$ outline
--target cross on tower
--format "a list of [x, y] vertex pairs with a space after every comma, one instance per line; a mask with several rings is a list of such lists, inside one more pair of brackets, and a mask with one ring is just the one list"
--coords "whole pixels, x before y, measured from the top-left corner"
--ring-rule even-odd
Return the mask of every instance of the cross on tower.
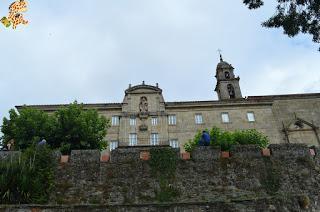
[[222, 56], [221, 52], [223, 51], [220, 49], [216, 50], [218, 51], [220, 58], [220, 62], [223, 62]]

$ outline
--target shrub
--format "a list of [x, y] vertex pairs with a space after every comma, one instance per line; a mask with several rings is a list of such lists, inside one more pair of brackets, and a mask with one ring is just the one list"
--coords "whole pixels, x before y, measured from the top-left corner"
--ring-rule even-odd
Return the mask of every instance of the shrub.
[[18, 158], [10, 160], [4, 160], [0, 161], [0, 204], [18, 204], [22, 203], [26, 204], [31, 203], [45, 203], [48, 201], [50, 192], [54, 185], [54, 171], [55, 163], [52, 151], [46, 146], [36, 148], [30, 147]]
[[[209, 132], [211, 140], [210, 143], [211, 146], [219, 147], [223, 151], [228, 151], [233, 145], [240, 144], [238, 145], [253, 144], [260, 146], [258, 147], [265, 148], [268, 144], [269, 142], [267, 136], [265, 136], [261, 133], [254, 129], [244, 130], [235, 131], [235, 132], [224, 131], [219, 128], [215, 127], [213, 127]], [[199, 141], [201, 138], [201, 131], [198, 131], [192, 140], [189, 140], [184, 146], [184, 147], [187, 152], [191, 152], [196, 146], [198, 146]]]
[[233, 133], [234, 139], [238, 144], [253, 144], [257, 145], [262, 148], [268, 147], [267, 146], [269, 142], [267, 136], [266, 136], [254, 129], [250, 129], [248, 130], [236, 131]]
[[191, 139], [186, 143], [185, 143], [184, 147], [187, 152], [191, 152], [197, 145], [198, 147], [198, 143], [201, 137], [201, 131], [198, 131], [192, 140]]

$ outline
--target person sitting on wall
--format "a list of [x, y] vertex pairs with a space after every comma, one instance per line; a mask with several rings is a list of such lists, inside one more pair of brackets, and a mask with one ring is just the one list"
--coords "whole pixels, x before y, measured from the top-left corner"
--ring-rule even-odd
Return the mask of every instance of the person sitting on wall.
[[47, 143], [45, 139], [42, 139], [39, 143], [38, 141], [38, 146], [43, 146], [47, 144], [45, 143]]
[[207, 131], [203, 131], [201, 137], [199, 141], [199, 146], [209, 146], [210, 144], [210, 136], [208, 132]]

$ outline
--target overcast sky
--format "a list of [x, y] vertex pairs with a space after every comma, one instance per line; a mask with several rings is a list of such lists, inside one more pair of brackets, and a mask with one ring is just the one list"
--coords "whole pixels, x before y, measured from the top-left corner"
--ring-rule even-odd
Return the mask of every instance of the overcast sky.
[[[275, 5], [270, 1], [260, 10], [250, 11], [242, 4], [242, 0], [226, 0], [220, 1], [202, 0], [48, 0], [29, 0], [29, 10], [24, 16], [30, 23], [26, 26], [18, 26], [17, 30], [7, 29], [0, 25], [0, 75], [0, 119], [7, 115], [8, 110], [16, 105], [29, 104], [54, 104], [69, 103], [76, 99], [80, 102], [89, 103], [121, 102], [128, 84], [140, 84], [144, 79], [147, 84], [154, 85], [158, 82], [166, 101], [201, 100], [210, 100], [217, 99], [214, 89], [216, 82], [214, 77], [216, 65], [219, 61], [217, 49], [222, 49], [224, 60], [235, 66], [235, 73], [241, 77], [240, 84], [243, 96], [314, 92], [320, 92], [320, 53], [316, 50], [319, 46], [311, 42], [310, 36], [299, 36], [291, 39], [284, 35], [280, 29], [266, 29], [261, 27], [261, 22], [273, 14]], [[0, 0], [0, 16], [6, 15], [11, 0]]]

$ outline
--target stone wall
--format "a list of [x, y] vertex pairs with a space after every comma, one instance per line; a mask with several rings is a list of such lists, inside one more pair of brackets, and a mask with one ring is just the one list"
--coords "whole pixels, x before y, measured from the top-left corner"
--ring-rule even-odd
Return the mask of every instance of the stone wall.
[[165, 192], [177, 191], [177, 196], [164, 203], [159, 201], [158, 196], [164, 181], [152, 173], [149, 161], [140, 159], [140, 152], [145, 152], [158, 147], [130, 148], [120, 148], [112, 153], [110, 162], [100, 162], [100, 151], [73, 151], [67, 163], [60, 163], [56, 172], [56, 190], [52, 193], [49, 206], [1, 206], [0, 211], [17, 211], [21, 209], [25, 211], [30, 211], [34, 208], [49, 211], [104, 211], [110, 209], [110, 211], [174, 211], [319, 211], [320, 171], [320, 149], [316, 148], [313, 155], [306, 145], [284, 145], [270, 145], [271, 156], [267, 157], [261, 154], [261, 150], [254, 146], [235, 146], [230, 153], [231, 158], [222, 158], [219, 150], [209, 147], [200, 147], [193, 152], [190, 160], [178, 160], [174, 178], [169, 180]]
[[[260, 150], [254, 146], [238, 147], [233, 148], [230, 158], [220, 158], [220, 150], [202, 147], [194, 151], [191, 160], [179, 160], [177, 166], [175, 177], [170, 186], [178, 190], [180, 194], [171, 202], [178, 203], [186, 203], [195, 202], [216, 204], [217, 201], [224, 205], [230, 202], [236, 202], [240, 204], [252, 203], [258, 199], [264, 199], [273, 198], [291, 202], [292, 199], [304, 197], [310, 200], [310, 207], [316, 208], [319, 200], [318, 192], [320, 187], [319, 162], [319, 154], [314, 157], [310, 153], [309, 148], [305, 145], [270, 145], [271, 157], [263, 157]], [[57, 189], [52, 198], [52, 203], [65, 204], [100, 204], [104, 205], [143, 204], [151, 204], [158, 203], [157, 197], [160, 187], [160, 179], [152, 175], [148, 161], [139, 160], [139, 151], [149, 151], [142, 148], [120, 148], [111, 154], [111, 160], [107, 163], [97, 163], [99, 156], [97, 152], [94, 161], [92, 161], [92, 152], [83, 151], [80, 155], [72, 153], [70, 162], [60, 166], [57, 176]], [[300, 203], [296, 201], [294, 205]]]

